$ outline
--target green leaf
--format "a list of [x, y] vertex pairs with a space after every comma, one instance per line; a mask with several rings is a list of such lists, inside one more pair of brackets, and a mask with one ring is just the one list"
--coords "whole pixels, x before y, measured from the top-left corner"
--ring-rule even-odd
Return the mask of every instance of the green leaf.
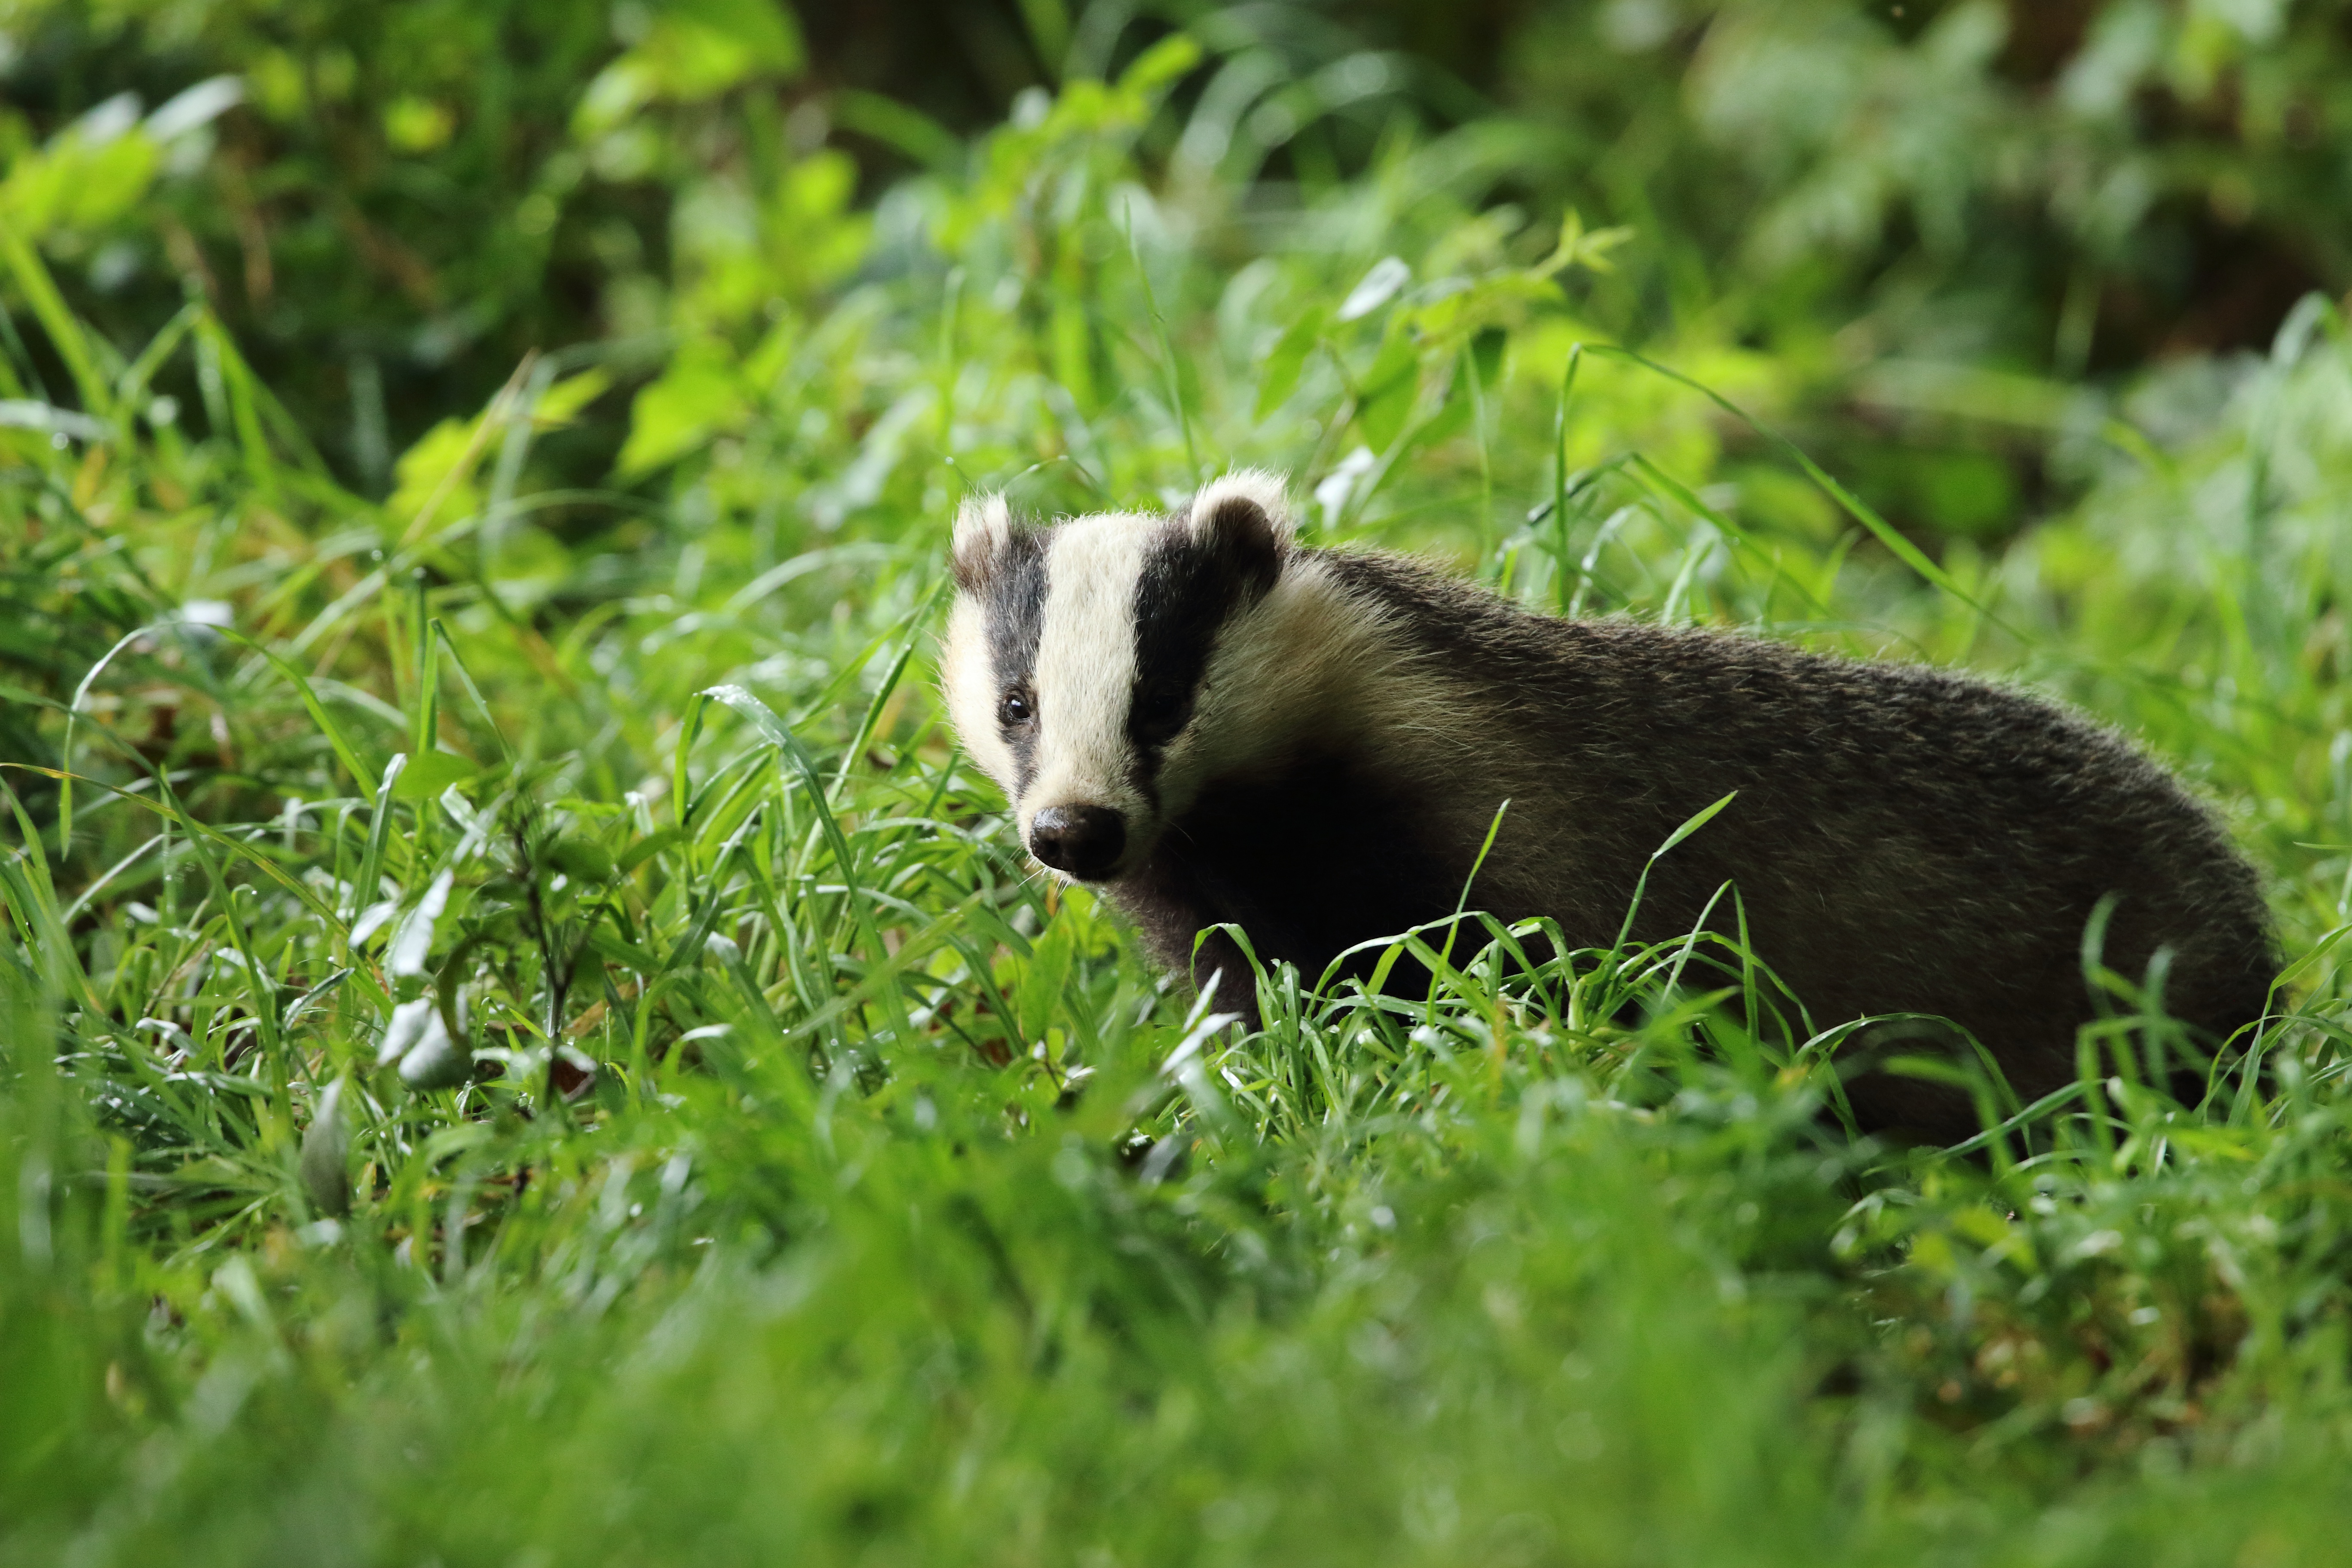
[[573, 115], [573, 131], [587, 138], [622, 128], [645, 104], [660, 100], [682, 102], [703, 101], [750, 79], [797, 75], [805, 63], [805, 52], [794, 18], [772, 0], [671, 0], [653, 18], [641, 40], [592, 80]]
[[1033, 944], [1030, 958], [1019, 987], [1017, 1021], [1023, 1044], [1031, 1045], [1044, 1038], [1075, 959], [1076, 946], [1071, 921], [1058, 917]]
[[1363, 375], [1359, 391], [1360, 397], [1368, 402], [1389, 391], [1399, 382], [1410, 379], [1419, 362], [1418, 343], [1410, 332], [1398, 326], [1391, 326], [1371, 364]]
[[1413, 407], [1419, 390], [1420, 347], [1409, 332], [1393, 328], [1366, 376], [1359, 395], [1358, 423], [1367, 445], [1376, 451], [1385, 451], [1402, 428]]
[[960, 167], [965, 157], [965, 143], [940, 122], [914, 108], [877, 93], [852, 89], [839, 92], [832, 99], [833, 116], [840, 126], [887, 143], [914, 161], [942, 172]]
[[319, 1100], [314, 1117], [300, 1143], [299, 1167], [302, 1184], [313, 1208], [325, 1216], [339, 1216], [348, 1213], [351, 1202], [349, 1170], [350, 1129], [342, 1105], [347, 1080], [338, 1077]]
[[1270, 350], [1260, 368], [1258, 395], [1255, 408], [1255, 419], [1266, 420], [1295, 392], [1308, 357], [1319, 342], [1328, 319], [1328, 308], [1317, 305], [1293, 322]]
[[629, 941], [603, 925], [590, 928], [584, 939], [589, 948], [605, 960], [646, 974], [656, 973], [664, 968], [663, 960], [646, 949]]
[[474, 777], [479, 769], [466, 759], [446, 752], [436, 751], [412, 755], [394, 784], [393, 797], [411, 801], [437, 798], [446, 788]]
[[488, 447], [481, 417], [444, 419], [417, 439], [395, 462], [396, 488], [386, 504], [388, 512], [412, 529], [446, 518], [463, 518], [480, 510], [481, 494], [472, 478]]
[[547, 861], [576, 883], [593, 887], [610, 881], [615, 871], [615, 862], [610, 853], [593, 839], [578, 834], [564, 834], [548, 846], [544, 853]]
[[698, 340], [684, 345], [662, 376], [640, 391], [633, 405], [631, 434], [618, 459], [615, 471], [625, 479], [638, 477], [677, 460], [747, 416], [749, 409], [732, 358], [725, 345], [713, 340]]
[[571, 422], [591, 403], [611, 386], [611, 376], [602, 370], [593, 369], [551, 384], [539, 395], [531, 409], [533, 420], [543, 426], [560, 425]]
[[1147, 97], [1168, 86], [1199, 64], [1203, 56], [1201, 45], [1187, 33], [1178, 32], [1160, 40], [1137, 58], [1121, 76], [1118, 85], [1123, 93]]
[[1664, 856], [1704, 826], [1735, 800], [1738, 792], [1735, 790], [1724, 795], [1691, 816], [1674, 831], [1650, 857], [1653, 861]]
[[684, 836], [676, 825], [662, 828], [638, 840], [628, 847], [618, 858], [615, 868], [620, 874], [626, 875], [648, 859], [678, 841]]
[[86, 332], [55, 285], [54, 279], [9, 212], [0, 212], [0, 255], [67, 367], [80, 394], [85, 413], [102, 419], [110, 413], [106, 380], [99, 370]]

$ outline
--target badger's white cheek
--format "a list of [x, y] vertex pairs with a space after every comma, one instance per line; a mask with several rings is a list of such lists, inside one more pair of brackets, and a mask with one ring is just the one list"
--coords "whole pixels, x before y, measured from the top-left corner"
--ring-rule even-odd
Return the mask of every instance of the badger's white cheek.
[[996, 719], [996, 683], [986, 644], [983, 614], [977, 605], [967, 601], [959, 603], [951, 616], [940, 666], [941, 683], [951, 721], [967, 752], [1011, 797], [1017, 773], [1013, 754], [1002, 737]]

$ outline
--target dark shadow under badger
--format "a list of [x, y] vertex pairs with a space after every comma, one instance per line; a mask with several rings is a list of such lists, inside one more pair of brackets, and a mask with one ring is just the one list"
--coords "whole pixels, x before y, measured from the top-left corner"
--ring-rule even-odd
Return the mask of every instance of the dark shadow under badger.
[[[2212, 1044], [2260, 1017], [2277, 966], [2257, 879], [2210, 816], [2169, 776], [2113, 733], [2021, 692], [1928, 668], [1837, 659], [1744, 637], [1539, 616], [1400, 557], [1307, 549], [1293, 540], [1279, 481], [1249, 473], [1217, 480], [1175, 515], [1106, 514], [1030, 527], [993, 499], [969, 504], [956, 524], [958, 599], [941, 670], [954, 719], [970, 751], [1008, 791], [1030, 851], [1060, 874], [1103, 885], [1166, 965], [1187, 969], [1204, 926], [1238, 924], [1263, 962], [1290, 961], [1311, 981], [1346, 947], [1453, 913], [1501, 802], [1511, 802], [1468, 901], [1506, 921], [1550, 916], [1571, 949], [1613, 942], [1645, 864], [1651, 870], [1633, 936], [1654, 942], [1692, 930], [1726, 882], [1736, 886], [1752, 946], [1822, 1026], [1878, 1013], [1937, 1014], [1974, 1035], [2027, 1102], [2073, 1079], [2077, 1026], [2095, 1014], [2080, 958], [2084, 924], [2109, 901], [2104, 963], [2135, 980], [2166, 949], [2165, 1008]], [[1862, 1121], [1949, 1138], [1975, 1130], [1965, 1098], [1915, 1079], [1871, 1073], [1848, 1086]], [[1212, 943], [1199, 967], [1223, 970], [1218, 1005], [1254, 1016], [1252, 980], [1230, 944]], [[1652, 853], [1694, 813], [1737, 791], [1730, 807], [1653, 865]]]

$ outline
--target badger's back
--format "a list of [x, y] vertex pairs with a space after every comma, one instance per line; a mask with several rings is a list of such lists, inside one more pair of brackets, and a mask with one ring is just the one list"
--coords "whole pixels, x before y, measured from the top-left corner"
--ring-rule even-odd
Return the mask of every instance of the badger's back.
[[[1871, 1014], [1921, 1013], [1952, 1018], [1989, 1047], [2028, 1101], [2074, 1077], [2075, 1028], [2095, 1012], [2080, 956], [2086, 924], [2112, 895], [2101, 960], [2137, 983], [2159, 946], [2173, 950], [2163, 993], [2168, 1013], [2219, 1037], [2260, 1016], [2274, 967], [2258, 883], [2210, 816], [2168, 774], [2112, 733], [2026, 694], [1934, 669], [1833, 658], [1746, 637], [1539, 616], [1394, 556], [1321, 553], [1336, 584], [1412, 652], [1384, 678], [1429, 683], [1475, 742], [1416, 760], [1409, 737], [1365, 733], [1359, 747], [1307, 746], [1291, 767], [1202, 794], [1200, 816], [1170, 834], [1160, 876], [1238, 923], [1312, 973], [1348, 943], [1453, 911], [1496, 808], [1511, 801], [1469, 902], [1508, 919], [1551, 915], [1571, 947], [1608, 945], [1647, 866], [1636, 938], [1657, 940], [1692, 930], [1727, 882], [1711, 924], [1728, 931], [1743, 914], [1751, 945], [1822, 1026]], [[1852, 1086], [1864, 1120], [1957, 1133], [1967, 1109], [1947, 1094], [1880, 1075]], [[1681, 823], [1735, 791], [1732, 805], [1663, 858], [1650, 858]]]

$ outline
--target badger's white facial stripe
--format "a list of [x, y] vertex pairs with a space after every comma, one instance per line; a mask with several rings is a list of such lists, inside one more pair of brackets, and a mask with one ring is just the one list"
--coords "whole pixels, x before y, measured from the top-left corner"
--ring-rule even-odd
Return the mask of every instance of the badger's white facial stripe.
[[1106, 514], [1072, 520], [1055, 528], [1044, 563], [1047, 589], [1034, 664], [1039, 730], [1035, 773], [1024, 783], [1018, 804], [1024, 834], [1036, 810], [1044, 806], [1085, 805], [1109, 807], [1133, 822], [1146, 806], [1135, 779], [1127, 726], [1136, 668], [1135, 601], [1149, 542], [1164, 525], [1159, 520], [1129, 514]]

